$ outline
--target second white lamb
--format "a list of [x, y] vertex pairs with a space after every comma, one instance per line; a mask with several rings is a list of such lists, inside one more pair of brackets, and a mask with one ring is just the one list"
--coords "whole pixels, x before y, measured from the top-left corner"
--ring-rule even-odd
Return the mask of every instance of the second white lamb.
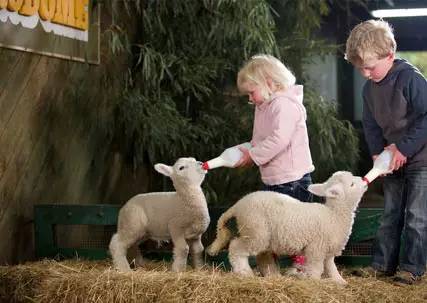
[[228, 244], [229, 260], [232, 266], [233, 272], [245, 275], [254, 275], [248, 261], [248, 256], [255, 256], [259, 270], [265, 276], [279, 274], [279, 270], [273, 257], [273, 253], [277, 255], [304, 255], [306, 260], [301, 275], [320, 279], [323, 273], [334, 281], [341, 284], [346, 283], [336, 268], [334, 258], [341, 254], [350, 236], [355, 215], [355, 211], [367, 187], [366, 183], [359, 177], [354, 176], [349, 172], [335, 172], [324, 184], [314, 184], [309, 186], [309, 191], [319, 196], [326, 197], [326, 204], [301, 202], [289, 196], [275, 192], [259, 191], [246, 195], [221, 216], [217, 225], [217, 238], [207, 249], [208, 254], [215, 255]]

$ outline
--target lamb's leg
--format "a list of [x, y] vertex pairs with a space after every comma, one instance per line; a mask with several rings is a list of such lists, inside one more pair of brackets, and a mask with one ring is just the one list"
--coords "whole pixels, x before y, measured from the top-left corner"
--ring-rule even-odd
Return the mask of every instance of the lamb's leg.
[[173, 258], [172, 271], [177, 272], [184, 271], [186, 267], [188, 254], [189, 252], [189, 247], [184, 237], [182, 236], [178, 236], [180, 237], [172, 237], [173, 245], [174, 243], [173, 254]]
[[143, 210], [140, 208], [130, 205], [126, 205], [119, 211], [118, 224], [118, 229], [116, 234], [114, 234], [110, 242], [109, 249], [112, 256], [114, 265], [120, 271], [125, 272], [131, 270], [127, 257], [127, 252], [129, 248], [139, 242], [144, 236], [146, 229], [147, 219]]
[[200, 269], [203, 265], [203, 263], [204, 265], [202, 253], [203, 254], [204, 247], [201, 241], [201, 236], [200, 236], [196, 239], [189, 240], [190, 250], [192, 260], [192, 264], [194, 269]]
[[272, 253], [270, 252], [265, 252], [261, 253], [256, 256], [256, 260], [257, 266], [262, 275], [267, 277], [268, 276], [276, 276], [280, 275], [280, 272], [277, 265]]
[[130, 258], [130, 260], [134, 260], [136, 268], [141, 266], [146, 262], [143, 258], [141, 251], [139, 247], [139, 243], [137, 242], [128, 249], [128, 255]]
[[338, 270], [334, 261], [334, 256], [330, 257], [326, 257], [324, 265], [325, 271], [326, 276], [329, 277], [335, 282], [339, 284], [343, 284], [343, 285], [347, 284], [347, 283], [340, 274]]
[[126, 257], [127, 249], [132, 245], [134, 241], [118, 233], [113, 235], [109, 245], [109, 251], [110, 251], [115, 268], [122, 272], [126, 272], [131, 271], [130, 266]]
[[307, 247], [305, 250], [306, 263], [303, 267], [303, 275], [306, 275], [314, 279], [321, 279], [321, 276], [323, 272], [324, 266], [324, 260], [325, 258], [324, 253], [320, 252], [322, 251], [320, 247], [314, 245], [311, 247]]
[[240, 274], [249, 276], [253, 276], [254, 274], [250, 266], [248, 261], [249, 253], [247, 246], [246, 241], [240, 238], [235, 238], [230, 242], [229, 247], [229, 260], [232, 266], [233, 272]]

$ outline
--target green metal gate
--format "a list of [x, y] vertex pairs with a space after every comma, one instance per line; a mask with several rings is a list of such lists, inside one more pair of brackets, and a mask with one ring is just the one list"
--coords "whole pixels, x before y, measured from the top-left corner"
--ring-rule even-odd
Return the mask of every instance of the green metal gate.
[[[104, 204], [80, 205], [42, 204], [34, 206], [35, 230], [35, 241], [36, 257], [41, 258], [63, 258], [80, 257], [90, 259], [103, 259], [108, 257], [108, 245], [112, 235], [116, 230], [117, 217], [120, 206]], [[365, 265], [370, 263], [372, 244], [382, 213], [382, 208], [360, 208], [357, 212], [350, 239], [341, 257], [337, 258], [337, 262], [350, 265]], [[171, 244], [162, 245], [158, 247], [157, 243], [147, 243], [143, 244], [144, 257], [169, 260], [171, 256]], [[210, 208], [211, 223], [209, 228], [203, 237], [203, 242], [207, 245], [212, 242], [215, 237], [216, 223], [221, 214], [227, 209], [225, 208]], [[212, 262], [225, 264], [228, 268], [227, 253], [225, 251], [217, 257], [208, 259]], [[286, 257], [280, 260], [285, 266], [289, 261]]]

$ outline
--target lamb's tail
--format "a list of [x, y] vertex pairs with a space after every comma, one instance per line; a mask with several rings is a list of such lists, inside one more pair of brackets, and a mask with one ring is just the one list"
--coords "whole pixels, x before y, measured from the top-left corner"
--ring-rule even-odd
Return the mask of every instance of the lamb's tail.
[[228, 211], [221, 215], [220, 219], [218, 220], [217, 227], [217, 233], [216, 238], [212, 244], [205, 250], [209, 255], [214, 256], [218, 254], [220, 250], [224, 248], [228, 244], [230, 240], [235, 234], [235, 228], [237, 231], [237, 224], [236, 219], [231, 208]]

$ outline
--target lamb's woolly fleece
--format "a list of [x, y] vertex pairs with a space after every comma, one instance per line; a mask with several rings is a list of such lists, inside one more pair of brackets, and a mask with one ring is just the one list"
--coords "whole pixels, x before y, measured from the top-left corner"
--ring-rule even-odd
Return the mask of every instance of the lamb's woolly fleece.
[[177, 192], [160, 192], [140, 194], [130, 199], [121, 209], [119, 213], [117, 233], [113, 235], [109, 246], [115, 267], [121, 271], [129, 271], [130, 267], [126, 257], [127, 250], [132, 247], [136, 255], [136, 262], [138, 266], [142, 261], [142, 256], [137, 246], [142, 241], [148, 239], [160, 241], [172, 240], [174, 247], [174, 261], [172, 267], [173, 271], [181, 271], [185, 269], [189, 249], [192, 253], [193, 267], [198, 268], [203, 265], [202, 254], [204, 248], [201, 242], [201, 237], [208, 227], [210, 220], [205, 197], [200, 186], [204, 179], [206, 172], [201, 166], [201, 162], [197, 162], [194, 158], [179, 158], [173, 166], [168, 166], [164, 164], [155, 164], [155, 170], [171, 178]]
[[[354, 219], [354, 213], [363, 194], [367, 187], [360, 177], [356, 177], [348, 172], [336, 172], [326, 183], [310, 185], [309, 190], [313, 193], [327, 198], [325, 204], [301, 202], [289, 196], [275, 192], [259, 191], [246, 195], [222, 215], [218, 222], [217, 231], [217, 238], [206, 251], [213, 256], [230, 241], [229, 250], [229, 259], [235, 272], [251, 275], [252, 271], [247, 263], [247, 256], [257, 256], [257, 262], [263, 275], [277, 274], [278, 270], [271, 255], [272, 252], [278, 255], [290, 255], [303, 254], [306, 258], [306, 263], [303, 274], [320, 279], [324, 269], [329, 277], [340, 283], [346, 283], [337, 271], [333, 260], [335, 256], [340, 256], [349, 238]], [[236, 219], [238, 230], [234, 238], [231, 230], [227, 229], [227, 223], [232, 219]]]

